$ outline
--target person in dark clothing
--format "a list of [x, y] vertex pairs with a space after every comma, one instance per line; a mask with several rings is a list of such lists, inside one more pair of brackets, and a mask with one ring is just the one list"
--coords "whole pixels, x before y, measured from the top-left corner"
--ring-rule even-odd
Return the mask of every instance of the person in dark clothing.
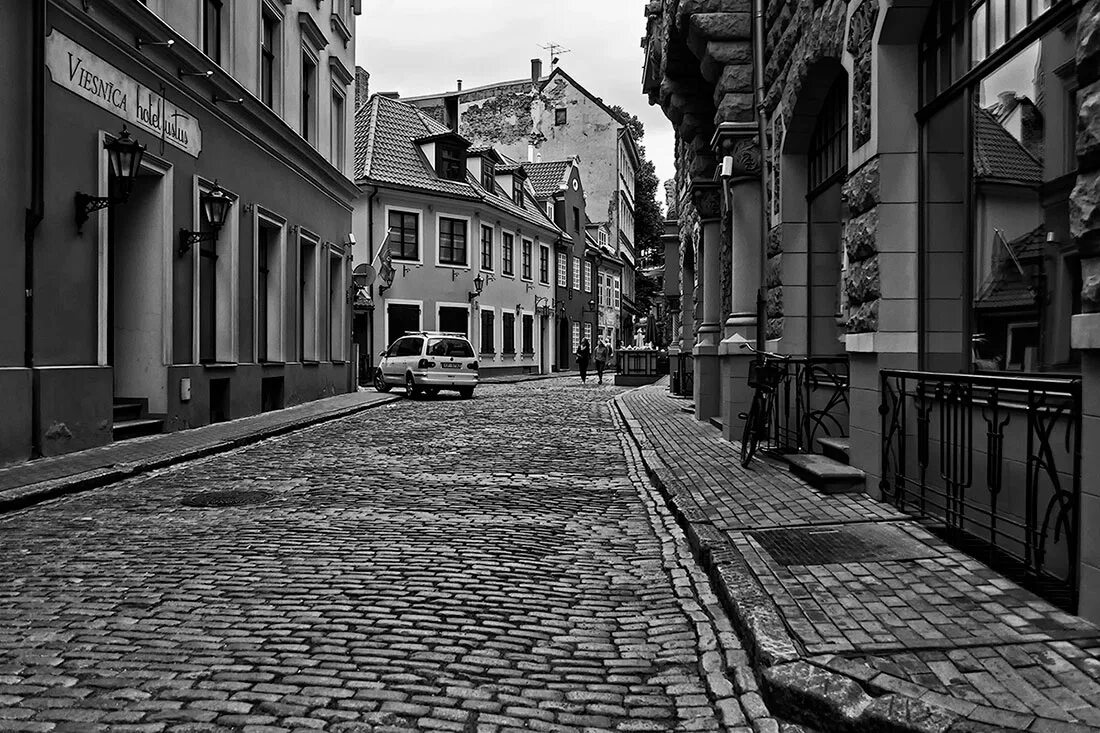
[[591, 354], [591, 350], [588, 339], [584, 337], [575, 355], [582, 382], [586, 382], [587, 378], [587, 372]]
[[601, 338], [598, 343], [593, 352], [595, 362], [595, 366], [598, 376], [598, 382], [602, 384], [603, 375], [611, 356], [611, 348]]

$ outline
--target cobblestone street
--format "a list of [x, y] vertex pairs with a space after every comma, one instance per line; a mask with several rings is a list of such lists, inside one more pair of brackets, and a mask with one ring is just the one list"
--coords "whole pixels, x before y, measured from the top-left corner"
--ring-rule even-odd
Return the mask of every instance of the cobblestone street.
[[[645, 479], [635, 450], [606, 401], [623, 391], [567, 378], [512, 385], [483, 385], [471, 402], [447, 396], [428, 401], [403, 400], [194, 462], [0, 517], [0, 730], [52, 731], [525, 730], [778, 730], [756, 690], [746, 655], [667, 509]], [[226, 490], [264, 492], [253, 505], [205, 508], [184, 503], [193, 494]]]

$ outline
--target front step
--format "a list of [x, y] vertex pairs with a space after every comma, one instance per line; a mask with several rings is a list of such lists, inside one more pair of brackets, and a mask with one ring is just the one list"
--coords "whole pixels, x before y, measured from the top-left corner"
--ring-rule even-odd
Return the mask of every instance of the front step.
[[144, 436], [162, 434], [165, 420], [153, 418], [141, 418], [113, 422], [113, 439], [116, 441], [129, 439]]
[[845, 436], [839, 437], [821, 437], [816, 440], [821, 449], [823, 455], [845, 465], [850, 465], [850, 439]]
[[145, 406], [143, 402], [139, 401], [116, 401], [113, 405], [113, 422], [117, 423], [125, 421], [136, 420], [141, 419], [144, 415]]
[[809, 483], [815, 488], [827, 494], [844, 493], [859, 493], [863, 491], [865, 482], [865, 473], [861, 470], [821, 455], [811, 454], [799, 454], [787, 457], [791, 472]]

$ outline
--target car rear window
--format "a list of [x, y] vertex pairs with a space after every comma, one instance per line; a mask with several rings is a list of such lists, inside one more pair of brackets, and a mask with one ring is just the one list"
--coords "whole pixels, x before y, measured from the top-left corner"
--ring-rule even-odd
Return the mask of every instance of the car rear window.
[[429, 341], [427, 354], [431, 356], [444, 356], [470, 358], [474, 356], [473, 349], [467, 341], [461, 339], [451, 338], [436, 338]]

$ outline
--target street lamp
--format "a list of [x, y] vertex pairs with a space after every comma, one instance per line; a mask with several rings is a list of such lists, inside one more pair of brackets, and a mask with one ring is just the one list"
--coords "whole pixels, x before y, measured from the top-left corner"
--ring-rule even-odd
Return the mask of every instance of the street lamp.
[[111, 174], [116, 182], [117, 195], [102, 197], [94, 196], [80, 192], [76, 193], [74, 198], [75, 208], [75, 218], [78, 234], [82, 234], [82, 228], [92, 212], [127, 201], [132, 190], [133, 181], [139, 171], [142, 158], [146, 147], [132, 138], [125, 124], [116, 139], [105, 143], [104, 147], [108, 154]]
[[482, 293], [484, 285], [484, 281], [481, 275], [477, 275], [473, 281], [474, 287], [474, 291], [468, 291], [468, 302], [472, 302], [476, 298]]
[[233, 201], [231, 197], [215, 182], [213, 187], [210, 191], [200, 195], [200, 212], [203, 219], [212, 231], [194, 231], [186, 229], [180, 229], [180, 243], [178, 253], [181, 256], [187, 253], [192, 245], [200, 242], [216, 240], [220, 230], [224, 225]]

